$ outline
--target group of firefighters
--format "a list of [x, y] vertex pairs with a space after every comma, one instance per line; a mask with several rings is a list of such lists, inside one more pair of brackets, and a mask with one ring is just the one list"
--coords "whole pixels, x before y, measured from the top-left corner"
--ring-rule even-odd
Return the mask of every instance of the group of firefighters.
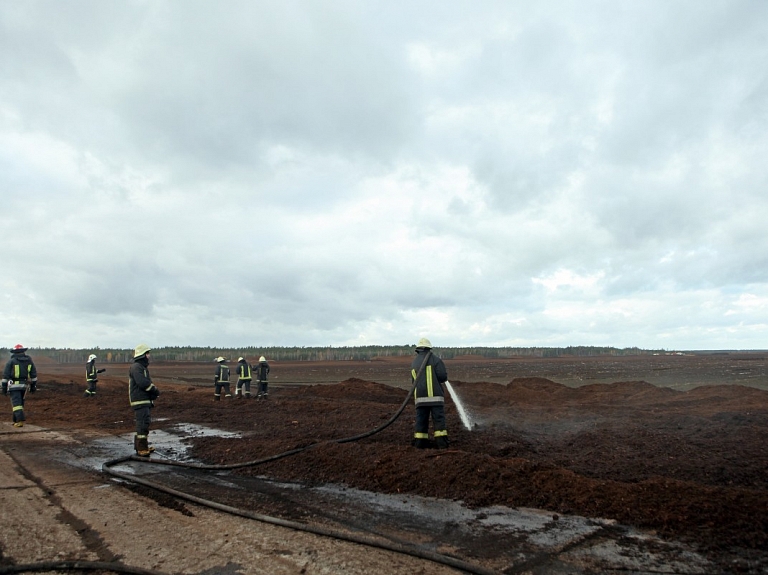
[[[442, 384], [448, 380], [446, 366], [441, 358], [432, 352], [432, 344], [427, 338], [421, 338], [415, 349], [416, 356], [411, 365], [411, 374], [416, 412], [415, 429], [412, 445], [418, 448], [430, 447], [428, 428], [432, 418], [435, 447], [439, 449], [448, 448], [448, 436], [444, 408], [445, 396]], [[129, 370], [129, 391], [130, 405], [134, 412], [136, 431], [134, 438], [134, 448], [138, 456], [148, 457], [154, 449], [147, 444], [151, 419], [150, 411], [161, 392], [153, 383], [148, 370], [152, 348], [145, 344], [139, 344], [134, 350], [134, 358]], [[13, 426], [22, 427], [25, 420], [24, 401], [27, 392], [35, 394], [37, 387], [37, 371], [32, 359], [26, 354], [27, 348], [18, 344], [11, 349], [11, 358], [5, 365], [2, 381], [2, 394], [10, 396], [13, 413]], [[257, 399], [268, 399], [268, 376], [270, 368], [265, 356], [260, 356], [257, 366], [251, 366], [245, 358], [238, 357], [235, 398], [251, 399], [251, 385], [255, 371], [257, 386]], [[217, 365], [214, 377], [214, 401], [221, 401], [222, 390], [226, 398], [231, 398], [230, 387], [230, 369], [225, 358], [220, 356], [215, 359]], [[96, 368], [96, 355], [90, 354], [86, 366], [86, 389], [83, 397], [90, 398], [95, 397], [98, 375], [106, 370]]]
[[[253, 378], [253, 368], [245, 358], [239, 356], [236, 373], [238, 377], [235, 388], [235, 398], [251, 399], [251, 385]], [[230, 385], [230, 369], [225, 358], [220, 356], [216, 358], [217, 366], [214, 377], [214, 401], [220, 401], [223, 389], [225, 398], [231, 398]], [[268, 376], [270, 367], [265, 357], [261, 356], [255, 368], [256, 373], [257, 389], [256, 399], [268, 399]]]

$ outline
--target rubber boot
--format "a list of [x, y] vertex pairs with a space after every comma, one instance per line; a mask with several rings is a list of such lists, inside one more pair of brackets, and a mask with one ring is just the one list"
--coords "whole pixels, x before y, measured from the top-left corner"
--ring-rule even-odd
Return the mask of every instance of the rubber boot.
[[449, 446], [449, 442], [447, 436], [440, 436], [435, 439], [435, 441], [437, 449], [447, 449]]
[[151, 452], [148, 443], [148, 439], [145, 437], [141, 438], [137, 438], [137, 455], [144, 457], [149, 457]]
[[220, 401], [220, 399], [221, 399], [219, 395], [215, 395], [214, 397], [214, 401]]

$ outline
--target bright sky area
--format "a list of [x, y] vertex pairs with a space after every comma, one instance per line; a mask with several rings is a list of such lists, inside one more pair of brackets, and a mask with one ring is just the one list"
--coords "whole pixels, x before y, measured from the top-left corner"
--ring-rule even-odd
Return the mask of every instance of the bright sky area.
[[0, 2], [0, 248], [3, 258], [0, 346], [83, 347], [284, 345], [288, 346], [410, 344], [427, 335], [435, 346], [549, 346], [592, 345], [676, 349], [768, 349], [768, 1], [548, 1], [312, 1], [10, 0]]

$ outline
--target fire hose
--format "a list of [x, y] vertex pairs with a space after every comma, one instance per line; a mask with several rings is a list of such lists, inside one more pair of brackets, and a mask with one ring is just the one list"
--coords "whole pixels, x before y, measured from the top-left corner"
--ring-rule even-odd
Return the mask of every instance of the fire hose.
[[[372, 430], [356, 435], [344, 438], [319, 442], [256, 460], [229, 464], [207, 464], [169, 460], [158, 460], [132, 455], [107, 461], [102, 466], [102, 471], [112, 476], [157, 490], [187, 501], [234, 515], [299, 531], [306, 532], [403, 554], [445, 565], [469, 573], [480, 575], [499, 575], [496, 571], [472, 564], [454, 557], [422, 549], [408, 544], [375, 538], [330, 528], [306, 524], [260, 514], [226, 505], [192, 495], [134, 475], [117, 471], [112, 467], [129, 461], [204, 470], [228, 470], [254, 466], [291, 456], [323, 445], [347, 443], [360, 440], [381, 432], [399, 418], [407, 405], [416, 386], [416, 377], [414, 383], [399, 408], [389, 420]], [[419, 374], [429, 358], [428, 354], [419, 370]]]

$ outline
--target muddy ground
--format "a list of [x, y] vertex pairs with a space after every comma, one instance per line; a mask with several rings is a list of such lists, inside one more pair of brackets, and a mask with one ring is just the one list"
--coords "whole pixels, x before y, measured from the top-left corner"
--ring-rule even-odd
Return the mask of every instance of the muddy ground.
[[[213, 363], [154, 363], [149, 368], [162, 393], [153, 412], [153, 431], [187, 422], [241, 434], [235, 437], [200, 436], [189, 439], [192, 456], [207, 463], [228, 464], [253, 460], [317, 443], [321, 444], [296, 456], [233, 472], [238, 478], [266, 478], [308, 486], [336, 485], [385, 494], [419, 495], [476, 508], [502, 507], [544, 509], [556, 521], [569, 516], [600, 518], [636, 528], [665, 541], [681, 542], [710, 562], [703, 572], [768, 573], [768, 379], [765, 355], [753, 354], [490, 360], [468, 357], [446, 361], [451, 382], [473, 421], [471, 431], [463, 428], [452, 400], [447, 403], [449, 450], [418, 450], [410, 446], [415, 409], [410, 402], [400, 417], [378, 434], [349, 443], [335, 441], [375, 429], [390, 419], [407, 396], [409, 358], [392, 358], [363, 362], [272, 363], [268, 401], [235, 399], [213, 402]], [[28, 422], [46, 428], [117, 437], [132, 432], [132, 415], [127, 406], [126, 365], [107, 365], [95, 399], [83, 400], [82, 367], [39, 361], [40, 392], [27, 399]], [[322, 511], [298, 508], [283, 499], [237, 495], [206, 481], [191, 481], [200, 496], [246, 506], [291, 520], [324, 522]], [[457, 555], [504, 572], [526, 572], [515, 559], [514, 541], [454, 541], [444, 528], [443, 535]], [[663, 572], [687, 572], [678, 565]], [[438, 546], [441, 533], [431, 535]]]

